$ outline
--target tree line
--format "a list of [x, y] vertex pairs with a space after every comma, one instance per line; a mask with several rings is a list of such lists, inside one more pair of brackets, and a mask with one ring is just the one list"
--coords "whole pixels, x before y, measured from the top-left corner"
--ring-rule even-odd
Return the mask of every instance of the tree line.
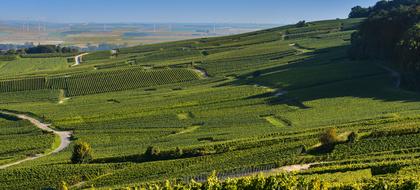
[[420, 90], [420, 0], [394, 0], [392, 1], [380, 1], [372, 7], [367, 8], [363, 8], [359, 6], [353, 8], [349, 16], [350, 18], [367, 17], [360, 26], [359, 31], [352, 34], [351, 41], [351, 47], [348, 53], [352, 59], [378, 59], [391, 61], [394, 65], [402, 74], [402, 85], [413, 90]]
[[17, 55], [32, 54], [59, 53], [64, 53], [62, 54], [71, 53], [77, 53], [79, 50], [77, 48], [67, 47], [62, 47], [58, 45], [37, 45], [37, 46], [25, 48], [17, 49], [11, 49], [7, 51], [2, 51], [1, 54], [6, 55]]

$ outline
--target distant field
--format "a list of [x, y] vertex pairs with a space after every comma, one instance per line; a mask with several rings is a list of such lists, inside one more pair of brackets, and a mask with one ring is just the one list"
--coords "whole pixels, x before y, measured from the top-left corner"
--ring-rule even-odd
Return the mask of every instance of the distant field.
[[[141, 183], [178, 179], [183, 181], [208, 175], [213, 170], [220, 172], [220, 177], [244, 175], [245, 171], [264, 171], [297, 164], [313, 164], [309, 169], [295, 174], [310, 179], [321, 178], [332, 183], [345, 184], [377, 179], [405, 179], [419, 176], [420, 135], [420, 99], [417, 93], [397, 88], [391, 74], [377, 65], [386, 63], [367, 61], [352, 61], [346, 56], [350, 37], [362, 19], [347, 19], [313, 22], [304, 27], [286, 26], [242, 34], [220, 37], [195, 39], [123, 48], [113, 57], [109, 51], [91, 52], [81, 65], [69, 68], [62, 62], [55, 66], [53, 59], [28, 59], [26, 64], [35, 61], [30, 67], [21, 68], [17, 61], [0, 63], [21, 76], [2, 76], [0, 83], [0, 108], [32, 113], [52, 123], [55, 129], [75, 131], [72, 143], [82, 139], [92, 145], [94, 160], [88, 164], [70, 164], [71, 146], [60, 153], [24, 163], [0, 171], [0, 189], [17, 189], [57, 187], [61, 180], [84, 189], [90, 187], [118, 189], [136, 186]], [[332, 127], [336, 129], [340, 143], [326, 151], [320, 147], [319, 134]], [[149, 146], [159, 147], [161, 156], [153, 159], [146, 159], [144, 153]], [[347, 141], [352, 131], [359, 136], [355, 142]], [[47, 64], [48, 70], [37, 69], [41, 64]], [[27, 142], [25, 137], [15, 136], [23, 142]], [[47, 147], [43, 144], [35, 150]], [[0, 67], [0, 72], [7, 72]], [[9, 121], [16, 125], [21, 123]]]
[[[73, 45], [83, 47], [105, 43], [109, 44], [133, 46], [143, 44], [150, 44], [190, 39], [204, 37], [210, 37], [244, 33], [272, 27], [276, 25], [268, 24], [191, 24], [186, 23], [168, 24], [156, 24], [150, 23], [144, 24], [140, 23], [124, 24], [122, 23], [118, 24], [109, 23], [103, 24], [93, 23], [81, 24], [49, 23], [28, 22], [12, 21], [5, 21], [0, 24], [1, 31], [0, 34], [0, 44], [4, 44], [15, 43], [22, 44], [26, 42], [32, 42], [35, 44], [56, 44]], [[137, 34], [140, 33], [144, 35], [126, 35], [129, 34]], [[23, 24], [26, 28], [22, 29]]]

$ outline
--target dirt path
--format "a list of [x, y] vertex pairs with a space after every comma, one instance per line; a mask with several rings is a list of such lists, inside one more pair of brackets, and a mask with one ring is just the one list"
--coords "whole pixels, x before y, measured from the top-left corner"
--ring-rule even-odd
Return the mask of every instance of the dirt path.
[[307, 170], [313, 165], [320, 164], [318, 163], [309, 163], [307, 164], [301, 164], [285, 166], [271, 170], [270, 172], [280, 172], [284, 171], [289, 172], [302, 171]]
[[74, 66], [80, 65], [81, 61], [82, 61], [82, 57], [90, 53], [84, 53], [79, 55], [78, 55], [74, 57], [75, 61], [75, 64], [71, 65]]
[[297, 44], [298, 43], [292, 43], [288, 45], [294, 49], [300, 53], [298, 54], [308, 53], [306, 52], [311, 52], [311, 50], [307, 49], [305, 49]]
[[3, 111], [0, 112], [0, 113], [8, 115], [16, 116], [17, 117], [24, 120], [27, 120], [40, 129], [46, 131], [51, 132], [60, 137], [60, 144], [57, 148], [52, 151], [45, 154], [38, 154], [28, 158], [11, 163], [4, 165], [0, 166], [0, 169], [4, 169], [27, 161], [33, 160], [53, 154], [57, 153], [63, 150], [70, 145], [70, 138], [72, 134], [72, 132], [68, 131], [57, 131], [50, 128], [50, 124], [46, 124], [36, 119], [29, 116], [23, 114], [19, 114]]

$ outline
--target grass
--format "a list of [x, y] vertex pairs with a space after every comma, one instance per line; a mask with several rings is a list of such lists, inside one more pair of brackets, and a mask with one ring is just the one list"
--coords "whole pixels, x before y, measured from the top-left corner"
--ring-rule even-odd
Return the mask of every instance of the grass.
[[276, 118], [272, 116], [268, 116], [263, 118], [266, 120], [268, 120], [266, 121], [273, 125], [280, 128], [286, 127], [286, 126], [283, 122]]
[[[34, 74], [45, 80], [45, 84], [21, 91], [0, 93], [0, 108], [34, 113], [52, 123], [57, 129], [74, 131], [74, 140], [84, 140], [92, 145], [94, 152], [94, 162], [90, 164], [76, 165], [69, 164], [71, 149], [0, 171], [0, 189], [14, 189], [55, 187], [62, 179], [71, 185], [84, 181], [82, 187], [119, 188], [135, 184], [168, 179], [184, 179], [207, 174], [215, 169], [223, 173], [232, 173], [269, 166], [276, 167], [292, 164], [322, 162], [323, 163], [299, 174], [311, 177], [318, 177], [331, 181], [348, 181], [352, 175], [361, 178], [399, 177], [419, 174], [413, 167], [418, 165], [417, 159], [419, 155], [418, 132], [420, 107], [417, 93], [395, 88], [391, 75], [371, 62], [352, 61], [347, 58], [348, 39], [359, 20], [335, 20], [310, 23], [308, 27], [298, 28], [288, 26], [232, 36], [199, 39], [123, 48], [118, 56], [112, 58], [105, 52], [90, 53], [84, 64], [76, 67], [41, 71], [22, 71], [21, 75], [7, 81], [17, 81]], [[343, 141], [330, 152], [314, 154], [305, 153], [305, 148], [317, 145], [319, 134], [329, 127], [337, 127], [339, 135], [357, 131], [360, 137], [356, 143], [349, 144]], [[141, 160], [142, 155], [149, 146], [159, 147], [163, 151], [172, 151], [181, 148], [183, 152], [196, 151], [201, 155], [187, 155], [152, 161]], [[152, 81], [129, 77], [133, 71], [135, 75], [141, 73], [155, 73]], [[391, 172], [388, 165], [401, 164], [400, 174]], [[210, 76], [202, 77], [195, 72], [195, 68], [205, 70]], [[289, 39], [281, 38], [285, 32], [299, 34]], [[384, 131], [393, 131], [386, 136], [372, 136], [373, 133], [384, 135]], [[18, 88], [20, 83], [11, 82], [9, 88]], [[27, 146], [34, 141], [21, 140]], [[58, 104], [61, 99], [66, 103]], [[43, 150], [51, 147], [52, 142]], [[43, 178], [47, 173], [50, 178]]]

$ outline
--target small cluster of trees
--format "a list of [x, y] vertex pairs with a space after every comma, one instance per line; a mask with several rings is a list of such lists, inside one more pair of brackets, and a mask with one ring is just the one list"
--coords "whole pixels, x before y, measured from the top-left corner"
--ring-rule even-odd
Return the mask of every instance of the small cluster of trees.
[[364, 8], [360, 6], [356, 6], [352, 8], [350, 13], [348, 17], [351, 18], [361, 18], [368, 17], [370, 12], [370, 8]]
[[305, 20], [301, 20], [303, 21], [299, 21], [299, 22], [295, 24], [295, 27], [299, 27], [297, 28], [302, 27], [308, 26], [307, 25], [307, 24]]
[[25, 51], [27, 54], [31, 54], [48, 53], [77, 53], [78, 51], [79, 50], [75, 48], [56, 46], [58, 45], [39, 45], [37, 46], [25, 49]]

